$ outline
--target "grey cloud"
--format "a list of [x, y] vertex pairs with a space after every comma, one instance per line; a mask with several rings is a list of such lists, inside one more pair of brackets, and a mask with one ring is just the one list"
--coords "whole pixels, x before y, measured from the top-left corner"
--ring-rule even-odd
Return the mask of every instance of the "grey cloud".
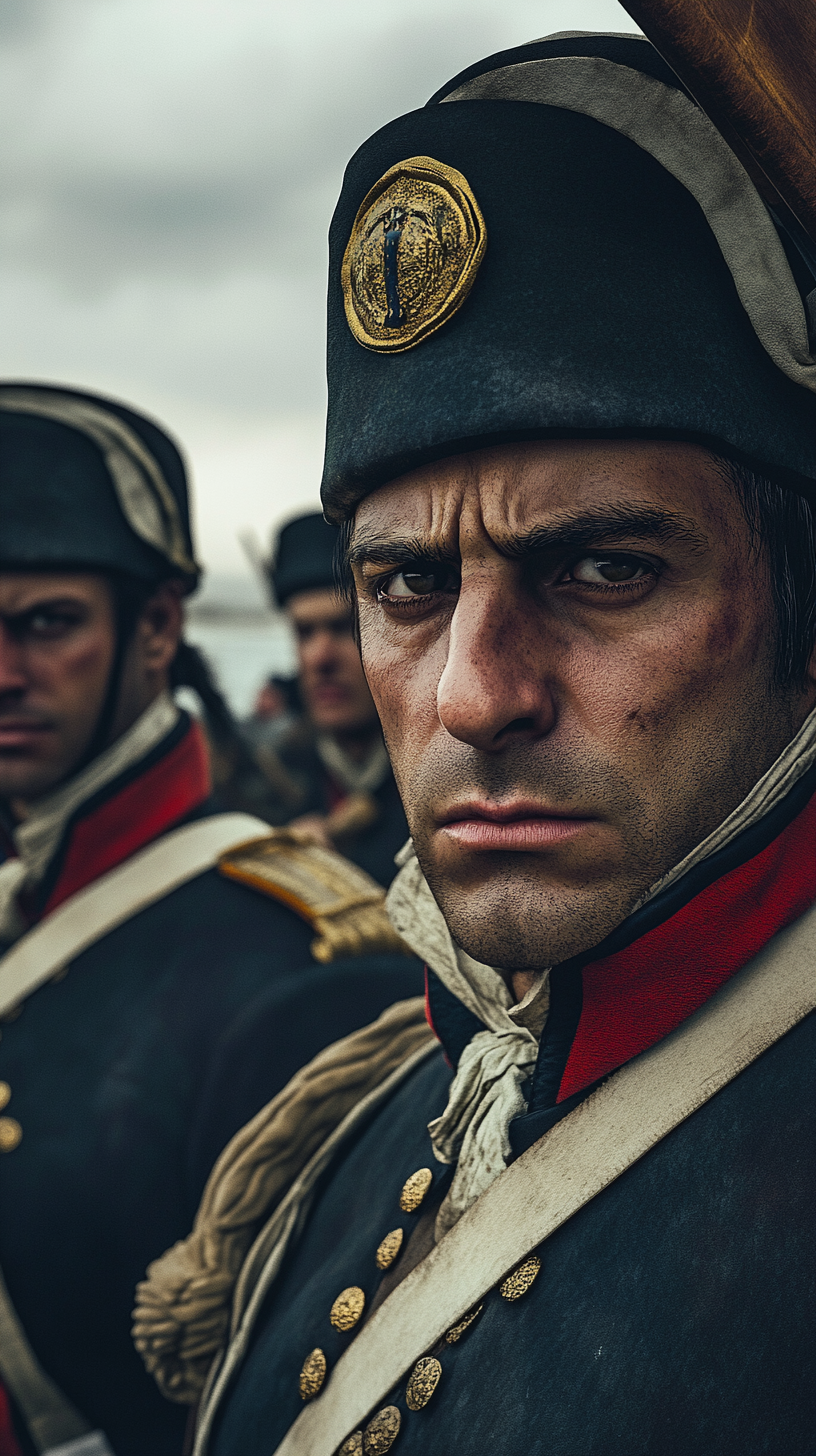
[[478, 56], [550, 29], [599, 25], [621, 30], [628, 22], [612, 0], [451, 0], [288, 0], [46, 0], [0, 0], [0, 305], [0, 368], [7, 374], [71, 379], [147, 400], [266, 419], [322, 409], [326, 233], [346, 160], [371, 131], [426, 99], [441, 82]]

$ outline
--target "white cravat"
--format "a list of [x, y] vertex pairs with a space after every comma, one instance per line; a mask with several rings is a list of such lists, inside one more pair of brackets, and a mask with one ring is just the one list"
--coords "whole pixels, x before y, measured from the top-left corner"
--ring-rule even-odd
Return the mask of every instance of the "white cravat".
[[144, 756], [173, 728], [179, 717], [179, 710], [169, 692], [163, 692], [122, 736], [78, 774], [32, 805], [29, 816], [17, 826], [13, 835], [17, 856], [0, 864], [0, 942], [8, 946], [24, 933], [26, 925], [17, 905], [20, 891], [34, 889], [45, 873], [70, 817], [80, 805]]
[[[387, 895], [387, 911], [397, 931], [447, 987], [488, 1029], [475, 1034], [461, 1056], [444, 1114], [429, 1125], [435, 1156], [443, 1163], [457, 1163], [451, 1188], [439, 1211], [436, 1228], [439, 1239], [505, 1168], [510, 1154], [509, 1123], [527, 1110], [521, 1087], [533, 1071], [549, 1005], [549, 967], [539, 973], [524, 1000], [516, 1005], [500, 971], [474, 960], [454, 942], [417, 860], [410, 840], [396, 858], [401, 868]], [[642, 906], [763, 817], [779, 802], [816, 760], [816, 708], [788, 746], [730, 815], [676, 866], [655, 882], [632, 910]]]

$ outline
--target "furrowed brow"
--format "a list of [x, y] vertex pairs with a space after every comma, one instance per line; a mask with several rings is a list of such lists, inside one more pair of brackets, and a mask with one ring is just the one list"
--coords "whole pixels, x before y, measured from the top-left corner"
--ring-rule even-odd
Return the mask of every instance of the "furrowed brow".
[[707, 544], [705, 537], [692, 522], [676, 513], [654, 507], [640, 508], [623, 504], [586, 512], [566, 512], [527, 532], [502, 539], [498, 546], [502, 553], [513, 560], [550, 552], [570, 552], [593, 546], [635, 538], [659, 544], [671, 540], [681, 540], [693, 549], [703, 551]]
[[390, 535], [377, 536], [361, 534], [348, 549], [346, 561], [350, 569], [366, 564], [389, 566], [398, 566], [417, 561], [439, 563], [458, 562], [457, 550], [442, 547], [440, 543], [426, 540], [419, 537], [398, 537]]

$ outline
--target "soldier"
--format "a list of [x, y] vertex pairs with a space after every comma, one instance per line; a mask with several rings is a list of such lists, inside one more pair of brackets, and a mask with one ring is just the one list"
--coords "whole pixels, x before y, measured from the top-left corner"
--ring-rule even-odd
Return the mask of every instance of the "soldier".
[[[300, 850], [248, 815], [217, 813], [210, 795], [208, 757], [200, 727], [175, 705], [171, 687], [189, 682], [211, 697], [202, 663], [182, 639], [183, 598], [197, 583], [183, 462], [164, 430], [126, 406], [74, 390], [33, 384], [0, 386], [0, 810], [5, 848], [0, 873], [0, 1265], [0, 1450], [156, 1456], [180, 1450], [186, 1413], [159, 1398], [128, 1338], [133, 1286], [148, 1260], [185, 1232], [211, 1165], [234, 1131], [344, 1024], [350, 1031], [414, 986], [422, 971], [398, 952], [373, 882], [335, 855]], [[228, 850], [262, 836], [262, 849]]]
[[297, 641], [300, 694], [306, 715], [276, 746], [276, 754], [257, 749], [259, 760], [278, 789], [278, 802], [270, 805], [272, 822], [292, 823], [327, 844], [334, 843], [353, 861], [386, 886], [395, 875], [394, 857], [408, 835], [407, 824], [355, 640], [353, 612], [348, 602], [337, 597], [333, 564], [338, 533], [317, 512], [290, 520], [280, 531], [268, 575], [274, 599], [287, 615]]
[[[192, 1399], [221, 1340], [198, 1417], [196, 1456], [807, 1456], [814, 1448], [814, 955], [816, 952], [816, 367], [807, 333], [806, 301], [816, 298], [807, 237], [779, 208], [772, 218], [746, 170], [645, 38], [564, 33], [478, 62], [424, 106], [384, 127], [352, 158], [330, 235], [328, 424], [323, 500], [330, 519], [343, 525], [365, 669], [390, 750], [413, 838], [388, 900], [394, 922], [430, 965], [427, 1001], [440, 1048], [425, 1042], [407, 1007], [327, 1052], [260, 1117], [209, 1186], [194, 1235], [143, 1291], [137, 1338], [163, 1381], [186, 1382]], [[298, 1171], [278, 1154], [283, 1118], [303, 1108], [304, 1146]], [[369, 1072], [354, 1104], [340, 1096], [355, 1047]], [[208, 1268], [241, 1269], [222, 1315]], [[761, 23], [751, 6], [751, 77], [761, 69]], [[321, 1131], [309, 1098], [319, 1072], [328, 1091]]]

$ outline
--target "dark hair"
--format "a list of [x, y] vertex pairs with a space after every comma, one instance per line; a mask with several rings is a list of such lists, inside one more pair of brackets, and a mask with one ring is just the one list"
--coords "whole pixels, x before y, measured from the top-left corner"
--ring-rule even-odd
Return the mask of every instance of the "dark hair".
[[[776, 619], [775, 678], [780, 687], [803, 687], [816, 638], [816, 513], [808, 500], [791, 488], [781, 486], [742, 464], [719, 457], [714, 457], [724, 476], [737, 493], [751, 536], [755, 555], [765, 554], [768, 565]], [[350, 601], [354, 602], [354, 584], [347, 560], [354, 519], [341, 525], [335, 556], [335, 573], [338, 592]]]
[[[202, 706], [208, 729], [214, 742], [220, 749], [240, 755], [246, 752], [234, 717], [206, 658], [198, 648], [183, 639], [179, 643], [169, 674], [171, 689], [186, 687], [196, 694]], [[131, 640], [140, 616], [149, 600], [161, 586], [161, 582], [147, 583], [117, 572], [110, 576], [114, 597], [117, 619], [120, 655], [124, 652]]]
[[803, 687], [816, 638], [816, 515], [809, 501], [792, 489], [781, 486], [744, 465], [720, 459], [719, 463], [736, 492], [751, 533], [754, 553], [766, 555], [776, 618], [776, 680], [780, 687]]

